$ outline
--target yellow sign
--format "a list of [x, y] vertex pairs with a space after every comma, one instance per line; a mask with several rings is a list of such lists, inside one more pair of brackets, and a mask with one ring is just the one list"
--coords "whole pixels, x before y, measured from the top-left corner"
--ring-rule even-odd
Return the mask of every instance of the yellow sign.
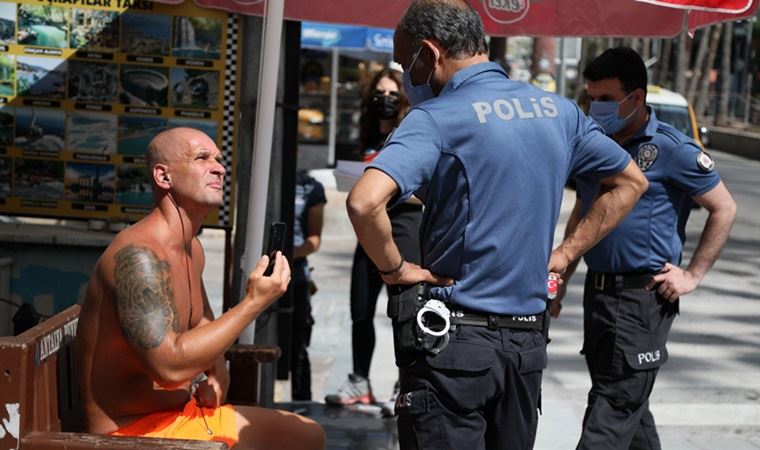
[[[236, 17], [222, 11], [199, 8], [190, 1], [180, 5], [168, 5], [140, 0], [28, 0], [12, 3], [0, 2], [0, 214], [135, 221], [152, 208], [151, 188], [145, 165], [146, 145], [155, 134], [170, 127], [187, 126], [202, 130], [214, 139], [224, 154], [228, 180], [234, 179], [233, 171], [236, 49], [230, 47], [230, 33], [237, 33]], [[207, 218], [206, 225], [226, 227], [231, 225], [233, 197], [227, 180], [225, 205]]]

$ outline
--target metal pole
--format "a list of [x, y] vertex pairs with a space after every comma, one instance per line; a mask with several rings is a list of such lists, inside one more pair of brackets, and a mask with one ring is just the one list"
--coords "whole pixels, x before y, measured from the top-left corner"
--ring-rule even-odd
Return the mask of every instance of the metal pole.
[[566, 94], [566, 66], [565, 47], [566, 39], [562, 36], [559, 40], [559, 45], [560, 61], [558, 79], [559, 77], [559, 95], [564, 97]]
[[745, 127], [749, 125], [749, 119], [752, 95], [751, 93], [752, 87], [753, 75], [750, 71], [750, 66], [752, 63], [751, 57], [752, 49], [752, 42], [753, 26], [756, 19], [752, 17], [747, 20], [747, 29], [745, 49], [745, 61], [746, 87], [746, 100], [744, 115], [744, 123]]
[[[252, 271], [262, 253], [265, 225], [271, 155], [274, 125], [274, 120], [283, 22], [284, 0], [268, 0], [264, 23], [264, 33], [261, 71], [256, 115], [250, 196], [252, 207], [248, 209], [245, 253], [243, 257], [242, 266], [246, 275]], [[254, 344], [255, 321], [246, 328], [239, 338], [239, 342], [245, 344]]]
[[747, 84], [748, 86], [746, 92], [745, 106], [744, 111], [744, 118], [743, 123], [745, 128], [749, 126], [749, 119], [751, 111], [751, 104], [752, 100], [751, 89], [753, 79], [753, 75], [749, 72], [747, 75]]
[[327, 162], [328, 166], [333, 166], [335, 163], [337, 124], [337, 94], [339, 70], [339, 60], [340, 52], [338, 48], [333, 48], [332, 51], [331, 76], [330, 95], [330, 118], [328, 134], [328, 155]]

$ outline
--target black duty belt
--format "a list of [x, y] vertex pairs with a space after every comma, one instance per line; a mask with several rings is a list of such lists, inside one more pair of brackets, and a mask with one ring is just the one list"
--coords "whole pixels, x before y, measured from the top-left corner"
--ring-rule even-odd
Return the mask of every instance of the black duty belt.
[[506, 328], [517, 329], [542, 330], [544, 313], [532, 315], [515, 316], [511, 315], [496, 315], [481, 313], [472, 313], [464, 312], [460, 310], [452, 309], [450, 320], [451, 325], [466, 325], [487, 327], [491, 329]]
[[598, 290], [617, 289], [642, 289], [650, 282], [652, 277], [657, 274], [649, 273], [639, 273], [635, 272], [623, 273], [609, 273], [589, 271], [587, 275], [594, 289]]

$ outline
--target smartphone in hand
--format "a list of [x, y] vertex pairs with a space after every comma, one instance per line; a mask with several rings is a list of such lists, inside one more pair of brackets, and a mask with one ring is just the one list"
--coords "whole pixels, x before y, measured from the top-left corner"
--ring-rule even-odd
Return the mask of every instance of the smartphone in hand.
[[264, 273], [264, 276], [269, 276], [272, 274], [275, 263], [275, 259], [277, 251], [284, 252], [286, 233], [286, 223], [282, 222], [273, 222], [270, 228], [267, 250], [267, 254], [269, 258], [269, 263]]

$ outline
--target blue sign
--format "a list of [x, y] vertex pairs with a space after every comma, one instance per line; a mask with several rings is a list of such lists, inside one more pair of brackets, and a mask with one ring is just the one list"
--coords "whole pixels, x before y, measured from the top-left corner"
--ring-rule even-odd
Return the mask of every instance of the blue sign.
[[303, 22], [301, 30], [301, 45], [305, 47], [350, 49], [351, 50], [363, 50], [367, 49], [377, 52], [392, 52], [393, 46], [393, 29], [370, 28], [357, 26]]
[[367, 46], [370, 50], [378, 52], [386, 52], [393, 53], [393, 30], [380, 28], [367, 28]]

